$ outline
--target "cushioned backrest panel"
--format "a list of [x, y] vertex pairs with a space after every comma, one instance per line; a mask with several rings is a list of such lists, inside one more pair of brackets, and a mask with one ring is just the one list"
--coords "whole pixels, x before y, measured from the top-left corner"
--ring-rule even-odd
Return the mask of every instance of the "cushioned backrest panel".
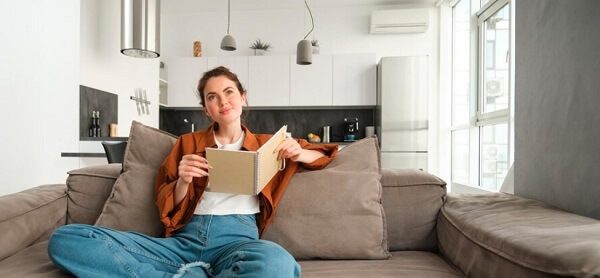
[[101, 212], [107, 199], [112, 191], [114, 183], [120, 174], [121, 168], [121, 164], [105, 164], [107, 165], [85, 167], [68, 172], [69, 176], [67, 179], [68, 193], [68, 202], [67, 223], [94, 224]]
[[417, 250], [433, 251], [437, 249], [437, 241], [435, 229], [437, 216], [443, 203], [443, 198], [446, 193], [445, 182], [432, 174], [417, 169], [383, 169], [381, 182], [383, 187], [382, 202], [386, 214], [389, 246], [390, 251]]

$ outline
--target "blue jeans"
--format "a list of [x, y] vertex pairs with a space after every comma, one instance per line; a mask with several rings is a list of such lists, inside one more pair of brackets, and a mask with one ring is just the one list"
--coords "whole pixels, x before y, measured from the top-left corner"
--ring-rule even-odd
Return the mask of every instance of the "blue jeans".
[[134, 232], [124, 232], [96, 226], [77, 224], [66, 225], [56, 230], [51, 237], [48, 247], [48, 253], [53, 262], [59, 267], [79, 277], [260, 277], [300, 277], [300, 266], [288, 252], [280, 246], [272, 242], [258, 239], [258, 231], [254, 215], [194, 215], [190, 223], [168, 238], [155, 238]]

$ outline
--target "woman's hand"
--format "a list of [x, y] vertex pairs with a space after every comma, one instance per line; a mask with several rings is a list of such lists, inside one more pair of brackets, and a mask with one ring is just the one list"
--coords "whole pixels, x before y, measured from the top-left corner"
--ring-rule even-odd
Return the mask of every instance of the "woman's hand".
[[299, 143], [295, 139], [291, 138], [285, 138], [279, 145], [275, 150], [278, 154], [278, 159], [283, 159], [290, 158], [293, 162], [310, 163], [314, 161], [319, 158], [325, 156], [321, 152], [313, 150], [302, 149]]
[[292, 138], [288, 137], [281, 142], [275, 150], [278, 154], [278, 160], [280, 159], [284, 159], [289, 158], [293, 161], [297, 161], [299, 157], [303, 150], [298, 142]]
[[208, 176], [208, 168], [212, 168], [204, 157], [194, 154], [189, 154], [183, 156], [179, 164], [178, 169], [179, 180], [185, 184], [191, 183], [194, 177], [199, 177]]

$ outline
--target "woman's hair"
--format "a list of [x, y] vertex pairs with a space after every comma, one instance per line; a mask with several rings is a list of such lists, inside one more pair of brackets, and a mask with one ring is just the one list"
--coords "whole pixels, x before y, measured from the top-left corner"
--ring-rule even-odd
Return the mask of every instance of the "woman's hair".
[[204, 108], [205, 106], [204, 98], [205, 94], [204, 90], [206, 86], [209, 79], [213, 77], [224, 76], [235, 83], [236, 86], [241, 95], [246, 94], [246, 90], [243, 87], [236, 74], [231, 72], [228, 68], [221, 66], [215, 68], [204, 73], [198, 84], [198, 92], [200, 100], [200, 103]]

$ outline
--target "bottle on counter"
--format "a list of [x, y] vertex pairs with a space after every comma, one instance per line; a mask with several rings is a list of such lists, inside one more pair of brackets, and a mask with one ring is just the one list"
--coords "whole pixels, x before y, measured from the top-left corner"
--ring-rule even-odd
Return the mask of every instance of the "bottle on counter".
[[96, 111], [96, 117], [95, 134], [96, 136], [94, 137], [100, 137], [102, 136], [102, 132], [100, 122], [100, 112], [98, 111]]
[[91, 124], [89, 128], [89, 137], [97, 137], [95, 136], [96, 130], [95, 126], [96, 122], [96, 111], [93, 111], [92, 114], [92, 120]]

